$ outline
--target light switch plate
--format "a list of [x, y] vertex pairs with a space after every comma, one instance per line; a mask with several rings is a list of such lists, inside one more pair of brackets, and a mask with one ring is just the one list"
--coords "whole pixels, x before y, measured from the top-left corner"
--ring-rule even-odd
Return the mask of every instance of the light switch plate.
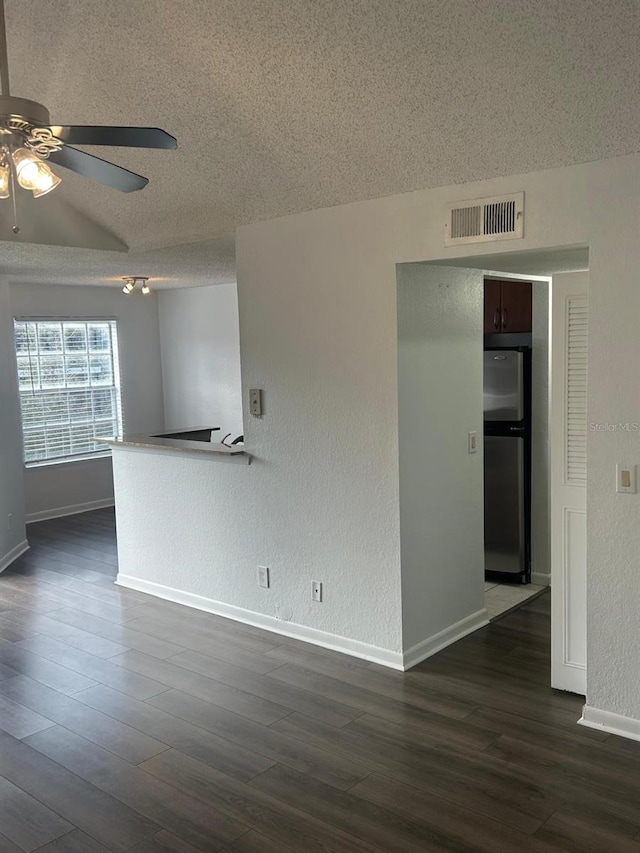
[[250, 414], [256, 416], [262, 415], [262, 389], [250, 389], [249, 394], [249, 406]]
[[470, 431], [468, 434], [468, 454], [475, 454], [477, 451], [478, 440], [476, 431]]
[[616, 466], [616, 491], [620, 493], [636, 493], [636, 466], [634, 465], [630, 466], [619, 463]]

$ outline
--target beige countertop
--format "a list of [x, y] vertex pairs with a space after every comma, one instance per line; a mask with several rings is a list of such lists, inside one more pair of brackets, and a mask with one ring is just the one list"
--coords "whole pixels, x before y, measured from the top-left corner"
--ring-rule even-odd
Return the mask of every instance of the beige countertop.
[[[141, 435], [130, 435], [122, 438], [105, 438], [99, 440], [113, 448], [121, 448], [150, 450], [174, 453], [197, 454], [203, 457], [224, 459], [250, 465], [251, 457], [242, 445], [229, 446], [214, 442], [180, 439], [163, 436]], [[197, 427], [183, 430], [174, 430], [174, 432], [202, 431], [204, 427]], [[214, 433], [217, 428], [213, 428]]]

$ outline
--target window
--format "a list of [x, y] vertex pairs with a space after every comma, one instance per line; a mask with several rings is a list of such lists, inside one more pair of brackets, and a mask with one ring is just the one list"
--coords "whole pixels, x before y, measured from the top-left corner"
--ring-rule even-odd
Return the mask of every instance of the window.
[[106, 446], [97, 442], [95, 438], [121, 435], [122, 420], [116, 320], [44, 320], [18, 319], [14, 323], [19, 392], [21, 406], [25, 463], [29, 465], [52, 460], [63, 460], [105, 452]]

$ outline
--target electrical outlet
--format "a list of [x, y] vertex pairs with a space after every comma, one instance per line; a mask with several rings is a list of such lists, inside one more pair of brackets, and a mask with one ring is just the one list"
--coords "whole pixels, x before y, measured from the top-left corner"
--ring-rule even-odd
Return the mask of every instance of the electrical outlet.
[[257, 571], [258, 585], [263, 588], [270, 588], [270, 571], [269, 567], [265, 566], [258, 566]]
[[322, 602], [322, 583], [317, 581], [312, 581], [312, 600], [318, 602]]

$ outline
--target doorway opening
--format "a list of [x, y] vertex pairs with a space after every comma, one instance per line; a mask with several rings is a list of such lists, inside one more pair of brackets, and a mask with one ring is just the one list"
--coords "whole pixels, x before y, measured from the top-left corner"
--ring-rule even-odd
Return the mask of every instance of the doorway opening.
[[[587, 426], [578, 420], [587, 412], [569, 412], [567, 381], [559, 352], [551, 350], [555, 325], [566, 329], [566, 318], [551, 299], [557, 281], [572, 286], [571, 275], [588, 270], [588, 247], [569, 247], [398, 265], [398, 382], [399, 410], [400, 504], [404, 622], [410, 646], [426, 640], [435, 633], [455, 640], [543, 593], [550, 586], [567, 587], [566, 560], [552, 561], [552, 535], [559, 541], [568, 534], [561, 524], [553, 533], [551, 494], [567, 455], [573, 453]], [[483, 416], [484, 354], [486, 342], [499, 358], [509, 349], [527, 350], [531, 368], [529, 408], [529, 500], [521, 502], [530, 534], [520, 545], [525, 557], [512, 577], [485, 573], [485, 521], [487, 513], [485, 482], [494, 496], [506, 487], [487, 475], [487, 427]], [[485, 329], [485, 281], [531, 282], [531, 328], [527, 340], [509, 337], [510, 329]], [[569, 608], [575, 615], [573, 627], [553, 631], [557, 641], [553, 657], [566, 659], [569, 639], [574, 660], [584, 674], [584, 656], [580, 638], [586, 631], [586, 615], [583, 620], [581, 602]], [[585, 591], [577, 576], [586, 574], [586, 560], [578, 545], [576, 523], [571, 557], [572, 591], [554, 594], [554, 623], [566, 618], [567, 595], [580, 599]], [[586, 369], [586, 339], [579, 337], [586, 325], [574, 333], [572, 347], [582, 346]], [[575, 374], [571, 388], [586, 393], [586, 375]], [[565, 443], [554, 451], [553, 426]], [[554, 675], [554, 686], [576, 691], [576, 684], [559, 683]], [[503, 504], [505, 522], [514, 495]], [[552, 388], [556, 388], [555, 414], [551, 410]], [[519, 418], [505, 419], [513, 428]]]

